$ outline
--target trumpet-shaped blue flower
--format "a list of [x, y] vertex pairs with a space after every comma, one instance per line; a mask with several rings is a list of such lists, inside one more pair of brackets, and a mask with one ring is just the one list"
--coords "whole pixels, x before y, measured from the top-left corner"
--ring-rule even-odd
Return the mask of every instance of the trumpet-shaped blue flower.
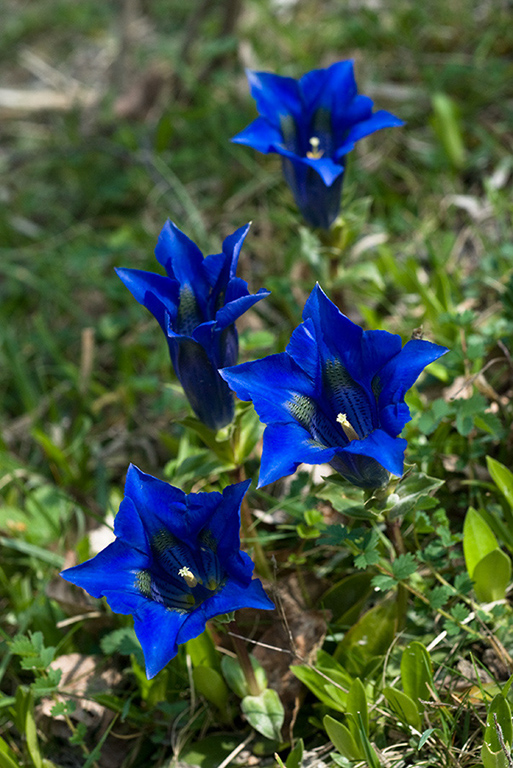
[[341, 313], [317, 285], [305, 305], [302, 324], [294, 331], [285, 352], [223, 370], [221, 374], [242, 400], [252, 400], [261, 420], [266, 423], [259, 486], [294, 472], [300, 463], [319, 464], [327, 462], [352, 483], [363, 488], [381, 487], [389, 481], [389, 473], [401, 476], [406, 440], [397, 437], [411, 416], [403, 397], [425, 366], [447, 352], [445, 348], [424, 340], [411, 340], [402, 347], [400, 336], [379, 330], [364, 331]]
[[373, 113], [373, 102], [369, 97], [358, 94], [353, 69], [353, 62], [349, 60], [336, 63], [326, 69], [312, 70], [298, 80], [265, 72], [247, 71], [251, 93], [255, 100], [260, 116], [244, 130], [233, 138], [233, 142], [250, 146], [263, 153], [275, 152], [281, 155], [284, 175], [303, 217], [311, 226], [328, 229], [337, 217], [340, 207], [345, 155], [353, 149], [356, 141], [382, 128], [403, 125], [402, 121], [383, 109]]
[[253, 295], [249, 294], [247, 283], [236, 275], [238, 257], [250, 225], [242, 227], [224, 240], [222, 253], [204, 257], [196, 245], [168, 219], [161, 232], [155, 251], [157, 259], [167, 272], [167, 277], [142, 270], [117, 268], [117, 274], [136, 299], [156, 317], [167, 339], [170, 355], [175, 372], [196, 415], [208, 427], [215, 430], [225, 426], [232, 420], [234, 412], [233, 395], [218, 373], [218, 368], [236, 364], [238, 355], [238, 337], [234, 321], [254, 304], [270, 293], [263, 288]]
[[181, 490], [142, 472], [131, 464], [127, 474], [125, 496], [115, 519], [114, 530], [117, 538], [94, 558], [60, 573], [65, 579], [83, 588], [95, 598], [105, 597], [113, 612], [134, 615], [134, 627], [144, 653], [148, 678], [154, 677], [176, 654], [179, 645], [201, 634], [207, 619], [245, 607], [272, 609], [273, 605], [267, 597], [259, 580], [252, 578], [253, 564], [249, 556], [240, 550], [240, 505], [250, 481], [226, 487], [222, 494], [215, 492], [186, 494]]

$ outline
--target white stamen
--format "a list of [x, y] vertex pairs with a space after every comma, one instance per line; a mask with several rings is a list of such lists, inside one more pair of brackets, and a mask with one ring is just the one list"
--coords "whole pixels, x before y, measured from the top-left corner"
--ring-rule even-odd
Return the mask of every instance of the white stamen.
[[339, 413], [337, 417], [337, 421], [341, 426], [347, 438], [351, 441], [360, 439], [357, 433], [347, 418], [346, 414]]
[[178, 571], [178, 575], [182, 577], [185, 581], [188, 586], [192, 588], [198, 584], [198, 579], [188, 567], [184, 566]]
[[311, 146], [311, 150], [306, 152], [306, 157], [310, 159], [318, 159], [322, 157], [324, 153], [324, 150], [319, 150], [320, 140], [318, 137], [314, 136], [308, 140]]

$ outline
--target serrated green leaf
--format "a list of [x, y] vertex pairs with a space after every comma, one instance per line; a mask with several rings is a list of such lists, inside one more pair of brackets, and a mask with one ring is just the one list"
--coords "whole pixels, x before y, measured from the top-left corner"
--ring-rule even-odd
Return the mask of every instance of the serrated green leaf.
[[416, 571], [417, 565], [416, 561], [412, 553], [406, 553], [398, 556], [392, 564], [392, 571], [393, 575], [398, 581], [407, 579], [410, 576]]
[[124, 627], [113, 631], [102, 637], [100, 644], [102, 651], [106, 656], [110, 656], [116, 652], [125, 655], [129, 655], [133, 653], [140, 653], [141, 648], [135, 632], [132, 627]]
[[265, 737], [275, 741], [281, 741], [281, 729], [284, 719], [284, 709], [278, 694], [273, 689], [266, 689], [258, 696], [247, 696], [242, 699], [241, 704], [241, 708], [251, 726]]

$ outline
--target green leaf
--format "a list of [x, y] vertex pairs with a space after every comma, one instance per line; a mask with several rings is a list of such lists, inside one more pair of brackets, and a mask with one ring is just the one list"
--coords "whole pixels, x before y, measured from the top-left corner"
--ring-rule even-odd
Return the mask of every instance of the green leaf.
[[421, 501], [431, 496], [440, 486], [444, 484], [444, 481], [437, 478], [430, 477], [421, 472], [414, 472], [398, 483], [394, 493], [390, 494], [387, 500], [386, 506], [387, 518], [392, 519], [399, 517], [403, 517], [412, 510], [418, 507]]
[[100, 643], [101, 649], [106, 656], [110, 656], [114, 653], [119, 653], [123, 655], [129, 655], [133, 653], [139, 653], [141, 649], [140, 644], [132, 627], [124, 627], [113, 631], [102, 637]]
[[186, 646], [187, 653], [190, 655], [193, 667], [202, 666], [207, 666], [220, 670], [220, 664], [219, 655], [215, 648], [212, 638], [208, 629], [197, 637], [187, 641]]
[[284, 719], [284, 709], [278, 694], [273, 689], [266, 689], [258, 696], [247, 696], [242, 699], [241, 708], [251, 726], [257, 731], [267, 738], [277, 741], [281, 741], [281, 729]]
[[372, 661], [386, 653], [394, 637], [395, 631], [396, 609], [395, 602], [387, 601], [374, 606], [361, 617], [348, 631], [337, 647], [334, 655], [336, 660], [341, 662], [347, 669], [349, 673], [360, 677], [364, 675], [365, 667]]
[[29, 695], [25, 718], [25, 728], [24, 730], [28, 752], [34, 767], [35, 768], [42, 768], [42, 761], [34, 716], [34, 706], [32, 696]]
[[304, 744], [302, 739], [298, 739], [298, 740], [294, 748], [289, 754], [285, 764], [285, 768], [301, 768], [303, 760]]
[[368, 573], [354, 573], [333, 585], [323, 596], [321, 601], [322, 605], [332, 613], [332, 620], [337, 623], [342, 623], [350, 625], [357, 619], [363, 605], [372, 592], [372, 585], [371, 587], [372, 576]]
[[463, 546], [465, 562], [469, 575], [473, 579], [474, 570], [477, 564], [487, 555], [498, 547], [497, 539], [488, 525], [474, 508], [470, 507], [467, 512], [464, 523], [463, 532]]
[[[364, 733], [368, 736], [369, 730], [367, 703], [365, 689], [360, 679], [356, 678], [351, 687], [347, 696], [347, 713], [351, 715], [354, 719], [354, 723], [360, 724]], [[355, 732], [350, 724], [350, 729], [355, 736]]]
[[[511, 510], [513, 510], [513, 474], [509, 469], [499, 462], [488, 455], [486, 458], [488, 470], [493, 480], [506, 499]], [[508, 522], [511, 527], [513, 524], [513, 516], [510, 512], [508, 516]]]
[[[223, 656], [221, 663], [221, 669], [226, 682], [232, 691], [241, 699], [245, 698], [248, 694], [249, 689], [245, 677], [244, 673], [238, 659], [226, 656]], [[250, 654], [250, 659], [257, 683], [262, 690], [267, 687], [267, 679], [264, 669], [254, 657]]]
[[419, 732], [421, 727], [421, 720], [418, 709], [418, 705], [405, 693], [392, 687], [385, 687], [383, 691], [384, 696], [394, 712], [403, 724], [410, 725]]
[[432, 663], [429, 653], [423, 644], [417, 641], [412, 641], [406, 647], [403, 652], [401, 660], [401, 676], [402, 684], [405, 694], [415, 703], [420, 714], [424, 711], [425, 707], [420, 700], [429, 701], [432, 697], [430, 690], [434, 690], [434, 684], [432, 672]]
[[323, 719], [323, 724], [328, 736], [337, 750], [344, 756], [350, 760], [360, 760], [364, 758], [352, 734], [347, 727], [327, 714]]
[[353, 682], [348, 672], [327, 653], [323, 650], [319, 650], [314, 668], [304, 665], [291, 665], [290, 670], [319, 700], [331, 708], [343, 713], [347, 712], [347, 694]]
[[192, 672], [194, 684], [199, 693], [216, 706], [224, 713], [228, 702], [229, 691], [220, 673], [208, 666], [196, 666]]
[[505, 599], [506, 590], [511, 581], [511, 561], [508, 555], [499, 549], [495, 549], [478, 562], [474, 569], [472, 577], [475, 583], [474, 586], [475, 595], [480, 602], [491, 602], [497, 600]]
[[406, 553], [398, 556], [392, 564], [392, 571], [393, 575], [398, 581], [407, 579], [410, 576], [416, 571], [417, 565], [415, 558], [412, 553]]
[[510, 750], [513, 737], [511, 710], [507, 701], [500, 692], [494, 698], [489, 707], [487, 718], [481, 755], [485, 768], [508, 768], [508, 762], [501, 747], [498, 736], [494, 718], [494, 714], [496, 715], [498, 724], [501, 728], [506, 748]]
[[19, 768], [19, 762], [17, 759], [16, 755], [13, 751], [4, 740], [4, 739], [0, 737], [0, 768]]

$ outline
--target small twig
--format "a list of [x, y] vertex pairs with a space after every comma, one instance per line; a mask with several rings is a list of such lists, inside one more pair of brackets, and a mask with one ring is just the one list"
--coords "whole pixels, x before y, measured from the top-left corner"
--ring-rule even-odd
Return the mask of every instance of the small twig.
[[502, 728], [498, 722], [497, 715], [495, 712], [493, 714], [494, 724], [497, 734], [498, 739], [502, 750], [506, 758], [509, 768], [513, 768], [513, 760], [509, 751], [506, 746], [503, 735]]
[[217, 768], [227, 768], [238, 754], [251, 742], [255, 735], [255, 733], [253, 730], [246, 739], [237, 746], [223, 761]]

